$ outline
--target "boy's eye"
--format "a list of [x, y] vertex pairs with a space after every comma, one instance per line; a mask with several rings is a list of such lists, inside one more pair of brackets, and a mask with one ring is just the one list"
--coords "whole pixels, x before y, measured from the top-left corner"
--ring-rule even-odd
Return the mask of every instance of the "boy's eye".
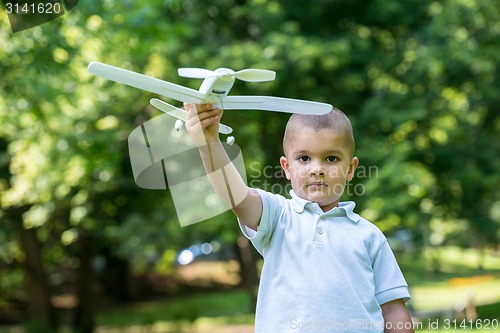
[[299, 156], [298, 159], [299, 161], [304, 162], [305, 162], [309, 161], [309, 157], [307, 156]]
[[334, 162], [338, 160], [338, 158], [334, 156], [328, 156], [326, 160], [329, 162]]

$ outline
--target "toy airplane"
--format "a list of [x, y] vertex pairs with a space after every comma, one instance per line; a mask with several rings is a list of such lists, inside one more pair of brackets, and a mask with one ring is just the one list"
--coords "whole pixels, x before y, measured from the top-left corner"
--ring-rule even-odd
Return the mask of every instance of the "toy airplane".
[[[274, 71], [259, 69], [245, 69], [236, 72], [226, 68], [220, 68], [214, 71], [200, 68], [179, 68], [178, 74], [183, 77], [204, 79], [198, 91], [193, 89], [113, 66], [97, 62], [91, 62], [87, 68], [90, 72], [107, 79], [157, 94], [183, 102], [199, 104], [204, 103], [211, 103], [214, 108], [220, 108], [224, 110], [235, 109], [272, 111], [307, 114], [326, 114], [332, 110], [332, 105], [324, 103], [294, 99], [268, 96], [227, 96], [236, 79], [251, 82], [273, 81], [276, 75]], [[180, 120], [176, 122], [175, 126], [178, 131], [186, 119], [186, 111], [171, 105], [159, 99], [153, 98], [151, 104], [162, 111]], [[228, 126], [222, 124], [218, 127], [221, 134], [230, 134], [233, 130]]]

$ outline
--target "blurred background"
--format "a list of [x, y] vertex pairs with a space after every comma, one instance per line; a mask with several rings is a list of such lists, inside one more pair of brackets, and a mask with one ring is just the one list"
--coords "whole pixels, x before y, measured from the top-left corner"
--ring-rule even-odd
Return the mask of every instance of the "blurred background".
[[[500, 138], [500, 2], [487, 0], [286, 0], [194, 0], [106, 1], [84, 0], [66, 15], [36, 27], [13, 34], [6, 13], [0, 16], [0, 332], [251, 332], [261, 258], [241, 235], [231, 212], [181, 229], [169, 191], [144, 190], [135, 185], [128, 155], [127, 138], [132, 129], [162, 113], [148, 106], [152, 94], [96, 77], [86, 71], [90, 61], [104, 62], [197, 89], [202, 81], [177, 77], [177, 67], [232, 68], [236, 70], [252, 67], [276, 70], [277, 80], [269, 83], [236, 82], [231, 94], [271, 95], [328, 102], [343, 110], [353, 122], [360, 164], [355, 179], [346, 190], [345, 199], [357, 201], [357, 212], [377, 225], [388, 237], [413, 293], [409, 306], [420, 331], [480, 330], [500, 331]], [[279, 171], [282, 133], [288, 114], [251, 111], [227, 111], [222, 121], [235, 129], [236, 143], [242, 148], [250, 184], [287, 195], [286, 180]]]

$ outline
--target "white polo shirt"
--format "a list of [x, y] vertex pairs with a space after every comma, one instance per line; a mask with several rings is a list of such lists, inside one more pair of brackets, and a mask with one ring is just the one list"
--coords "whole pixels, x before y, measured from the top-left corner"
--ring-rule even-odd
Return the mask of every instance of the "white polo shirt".
[[257, 232], [240, 223], [243, 234], [250, 239], [256, 249], [265, 259], [260, 281], [257, 304], [255, 326], [255, 333], [310, 332], [384, 332], [384, 323], [380, 305], [393, 300], [400, 299], [409, 300], [410, 296], [407, 285], [394, 256], [382, 232], [374, 225], [353, 212], [355, 202], [343, 202], [337, 207], [324, 214], [318, 204], [300, 198], [292, 190], [290, 199], [257, 189], [263, 204], [262, 218]]

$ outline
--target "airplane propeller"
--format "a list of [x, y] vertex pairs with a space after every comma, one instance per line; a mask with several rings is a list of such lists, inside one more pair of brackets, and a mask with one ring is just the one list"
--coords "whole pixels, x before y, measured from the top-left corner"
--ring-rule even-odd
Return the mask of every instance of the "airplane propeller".
[[213, 77], [223, 77], [227, 76], [236, 78], [243, 81], [252, 82], [259, 82], [270, 81], [274, 80], [276, 76], [275, 72], [270, 70], [256, 69], [244, 69], [236, 72], [230, 69], [226, 68], [220, 68], [214, 71], [201, 68], [179, 68], [178, 71], [179, 76], [188, 78], [192, 78], [203, 79]]

